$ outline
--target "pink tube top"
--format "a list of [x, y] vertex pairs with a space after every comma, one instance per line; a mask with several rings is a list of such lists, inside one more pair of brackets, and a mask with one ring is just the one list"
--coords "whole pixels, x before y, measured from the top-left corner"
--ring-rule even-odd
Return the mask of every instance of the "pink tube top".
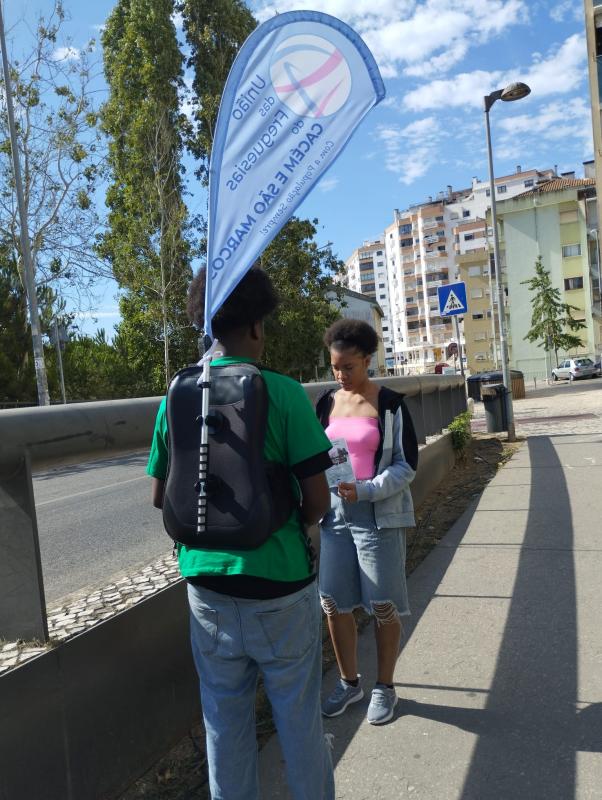
[[331, 417], [325, 432], [331, 441], [338, 439], [346, 439], [351, 463], [356, 480], [367, 480], [373, 478], [375, 469], [374, 464], [375, 455], [380, 443], [380, 434], [377, 418], [367, 417], [357, 417]]

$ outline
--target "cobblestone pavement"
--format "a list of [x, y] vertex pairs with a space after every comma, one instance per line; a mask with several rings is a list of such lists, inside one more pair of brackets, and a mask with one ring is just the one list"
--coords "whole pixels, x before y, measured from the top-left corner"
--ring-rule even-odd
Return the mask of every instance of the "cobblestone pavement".
[[[564, 382], [527, 391], [525, 399], [514, 401], [513, 405], [517, 435], [524, 437], [542, 435], [602, 433], [602, 378], [571, 383]], [[483, 431], [486, 429], [484, 406], [480, 402], [475, 404], [473, 423], [473, 430]]]
[[66, 640], [87, 630], [114, 615], [131, 607], [154, 593], [166, 588], [180, 578], [176, 559], [171, 554], [161, 558], [139, 570], [124, 574], [105, 586], [91, 590], [87, 593], [81, 592], [60, 604], [48, 607], [48, 623], [50, 642], [46, 645], [36, 642], [9, 642], [0, 640], [0, 675]]

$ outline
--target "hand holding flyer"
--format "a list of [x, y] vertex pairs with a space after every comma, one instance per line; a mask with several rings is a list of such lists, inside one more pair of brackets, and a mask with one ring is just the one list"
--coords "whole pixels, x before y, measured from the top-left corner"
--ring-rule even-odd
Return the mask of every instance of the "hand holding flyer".
[[355, 478], [352, 467], [348, 448], [346, 440], [341, 438], [332, 441], [332, 447], [329, 453], [333, 466], [329, 468], [326, 472], [327, 481], [330, 488], [337, 488], [340, 482], [351, 483], [355, 482]]

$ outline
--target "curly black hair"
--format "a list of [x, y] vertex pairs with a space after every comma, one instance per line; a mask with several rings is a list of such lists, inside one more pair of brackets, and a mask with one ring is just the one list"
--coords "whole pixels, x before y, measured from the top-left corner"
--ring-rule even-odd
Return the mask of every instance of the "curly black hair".
[[339, 351], [350, 349], [357, 350], [366, 356], [371, 355], [378, 349], [378, 337], [374, 329], [367, 323], [359, 320], [343, 318], [337, 321], [326, 330], [323, 341], [328, 349], [334, 348]]
[[[212, 330], [214, 335], [219, 338], [251, 326], [255, 323], [264, 319], [277, 308], [279, 301], [276, 291], [269, 276], [258, 267], [253, 267], [245, 275], [214, 316], [212, 320]], [[204, 329], [204, 306], [206, 275], [206, 268], [201, 268], [192, 280], [188, 290], [187, 313], [192, 324], [200, 330]]]

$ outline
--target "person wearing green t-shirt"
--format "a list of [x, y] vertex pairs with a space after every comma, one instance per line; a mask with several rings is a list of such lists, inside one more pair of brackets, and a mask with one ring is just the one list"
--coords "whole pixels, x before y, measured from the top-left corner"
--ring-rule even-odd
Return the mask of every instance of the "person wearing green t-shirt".
[[[318, 522], [330, 507], [330, 495], [324, 472], [331, 464], [328, 454], [330, 444], [301, 385], [287, 377], [260, 367], [268, 391], [269, 405], [264, 457], [289, 467], [292, 487], [299, 502], [287, 522], [255, 550], [215, 550], [178, 545], [179, 568], [188, 583], [193, 657], [200, 680], [202, 710], [205, 723], [210, 790], [213, 800], [255, 800], [259, 797], [255, 721], [255, 697], [258, 675], [262, 676], [285, 759], [288, 783], [294, 800], [334, 800], [334, 780], [329, 750], [323, 735], [320, 705], [321, 665], [321, 618], [312, 553], [305, 527]], [[244, 277], [212, 319], [212, 327], [223, 354], [211, 363], [218, 365], [259, 362], [264, 349], [263, 319], [277, 307], [277, 296], [268, 275], [254, 267]], [[152, 477], [152, 504], [161, 509], [167, 472], [169, 434], [164, 399], [157, 414], [147, 472]], [[196, 328], [204, 328], [205, 270], [200, 271], [190, 285], [187, 313]]]

